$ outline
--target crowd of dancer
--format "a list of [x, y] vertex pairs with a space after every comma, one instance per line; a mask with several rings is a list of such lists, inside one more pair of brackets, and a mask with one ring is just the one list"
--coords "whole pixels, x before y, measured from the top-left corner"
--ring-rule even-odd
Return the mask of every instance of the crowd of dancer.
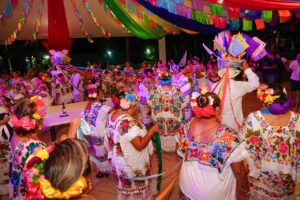
[[[299, 182], [300, 172], [300, 115], [291, 109], [299, 109], [300, 73], [300, 53], [290, 65], [293, 98], [289, 97], [285, 88], [278, 84], [268, 83], [263, 84], [245, 60], [239, 69], [230, 67], [219, 69], [216, 60], [212, 59], [204, 66], [196, 56], [189, 60], [185, 66], [178, 66], [172, 60], [167, 63], [160, 61], [151, 67], [144, 61], [140, 70], [135, 72], [128, 61], [122, 70], [118, 65], [111, 71], [93, 71], [87, 76], [79, 71], [61, 68], [50, 68], [47, 73], [38, 74], [30, 69], [22, 78], [16, 71], [9, 79], [1, 79], [0, 136], [0, 191], [1, 199], [67, 199], [75, 197], [82, 199], [94, 199], [86, 193], [90, 190], [91, 162], [97, 166], [97, 178], [114, 174], [118, 183], [118, 199], [153, 199], [158, 192], [150, 161], [154, 152], [161, 146], [162, 151], [182, 156], [183, 161], [179, 179], [180, 199], [295, 199], [295, 185]], [[48, 106], [78, 102], [88, 100], [82, 117], [71, 121], [66, 139], [49, 146], [38, 139], [43, 130], [43, 121]], [[243, 118], [242, 99], [244, 95], [256, 90], [258, 99], [263, 103], [261, 109]], [[160, 144], [152, 142], [151, 137], [160, 134]], [[240, 73], [244, 80], [235, 80]]]

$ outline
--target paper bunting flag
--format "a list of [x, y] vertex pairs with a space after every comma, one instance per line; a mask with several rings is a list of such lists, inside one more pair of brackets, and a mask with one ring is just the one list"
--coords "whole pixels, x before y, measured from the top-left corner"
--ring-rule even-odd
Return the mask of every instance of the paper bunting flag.
[[203, 0], [192, 0], [191, 4], [192, 2], [192, 7], [193, 9], [203, 11], [204, 7], [204, 3]]
[[260, 44], [253, 39], [249, 36], [245, 34], [242, 36], [244, 37], [246, 41], [249, 46], [246, 50], [247, 55], [251, 56], [260, 45]]
[[248, 44], [241, 34], [237, 34], [233, 36], [231, 42], [229, 46], [228, 51], [233, 57], [236, 57], [244, 52], [249, 46]]
[[151, 19], [150, 20], [150, 26], [152, 27], [156, 27], [157, 26], [156, 22]]
[[228, 7], [228, 18], [231, 19], [239, 19], [240, 15], [240, 9], [238, 8], [234, 8]]
[[211, 25], [213, 24], [212, 15], [207, 14], [206, 16], [205, 14], [206, 20], [206, 24]]
[[208, 24], [208, 21], [205, 13], [200, 11], [199, 12], [200, 18], [200, 22], [203, 24]]
[[230, 22], [230, 30], [236, 30], [234, 31], [239, 30], [240, 24], [240, 20], [238, 19], [231, 19]]
[[138, 11], [137, 9], [136, 14], [139, 19], [143, 19], [143, 15], [144, 16], [142, 12], [139, 10]]
[[283, 23], [289, 20], [292, 16], [292, 15], [289, 10], [280, 10], [278, 11], [280, 22], [281, 23]]
[[131, 1], [127, 1], [127, 7], [128, 11], [135, 12], [136, 12], [136, 8], [132, 2]]
[[252, 29], [252, 20], [243, 19], [243, 31], [251, 31]]
[[213, 23], [216, 28], [225, 29], [226, 27], [226, 22], [227, 22], [225, 17], [223, 17], [213, 16]]
[[261, 19], [262, 18], [264, 22], [269, 23], [272, 21], [272, 11], [262, 11], [261, 15]]
[[147, 15], [144, 15], [144, 20], [147, 25], [150, 25], [150, 21]]
[[3, 13], [5, 13], [2, 15], [6, 16], [9, 16], [12, 12], [12, 6], [10, 2], [11, 1], [9, 1], [4, 9]]
[[[124, 5], [125, 7], [126, 4], [126, 0], [120, 0], [120, 3]], [[100, 5], [101, 5], [101, 4], [100, 3]]]
[[200, 22], [200, 16], [199, 11], [193, 9], [192, 12], [192, 19], [195, 21]]
[[155, 0], [147, 0], [154, 6], [158, 5], [157, 4], [157, 1]]
[[261, 30], [265, 28], [265, 24], [263, 20], [261, 19], [257, 19], [255, 20], [256, 28], [257, 30]]
[[211, 8], [211, 11], [213, 15], [222, 16], [223, 6], [216, 4], [210, 4]]

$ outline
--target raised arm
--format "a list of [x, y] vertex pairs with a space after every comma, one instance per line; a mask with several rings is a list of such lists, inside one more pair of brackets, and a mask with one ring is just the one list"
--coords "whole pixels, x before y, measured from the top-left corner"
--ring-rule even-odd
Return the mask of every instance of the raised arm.
[[154, 125], [148, 132], [144, 137], [138, 136], [131, 140], [131, 143], [134, 147], [136, 149], [139, 151], [143, 150], [148, 144], [154, 134], [154, 133], [158, 131], [158, 126], [156, 125]]

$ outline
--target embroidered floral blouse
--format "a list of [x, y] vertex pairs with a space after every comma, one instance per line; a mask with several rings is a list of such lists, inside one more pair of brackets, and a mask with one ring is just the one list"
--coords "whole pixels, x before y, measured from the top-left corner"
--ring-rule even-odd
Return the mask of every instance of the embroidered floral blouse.
[[[231, 200], [236, 199], [236, 179], [231, 168], [231, 164], [240, 162], [246, 159], [248, 155], [246, 148], [246, 143], [240, 138], [236, 132], [231, 129], [224, 126], [219, 127], [207, 143], [201, 142], [195, 142], [193, 137], [188, 130], [193, 119], [191, 119], [180, 131], [180, 149], [184, 156], [184, 161], [181, 168], [180, 175], [180, 183], [179, 181], [180, 188], [184, 195], [190, 199], [200, 199], [209, 200], [214, 199]], [[200, 132], [197, 134], [205, 134]]]
[[12, 152], [10, 162], [11, 167], [10, 168], [10, 199], [21, 200], [23, 199], [26, 193], [26, 191], [24, 179], [23, 169], [25, 162], [30, 155], [33, 154], [34, 149], [39, 147], [46, 148], [46, 144], [40, 141], [36, 140], [24, 140], [19, 143], [16, 148]]
[[299, 169], [300, 159], [300, 119], [298, 114], [291, 112], [291, 117], [287, 126], [270, 126], [259, 110], [250, 114], [245, 122], [243, 133], [247, 143], [247, 148], [251, 156], [248, 158], [250, 170], [249, 179], [251, 190], [251, 194], [257, 199], [275, 198], [286, 199], [294, 199], [294, 190], [295, 184], [299, 181], [300, 173]]
[[87, 108], [84, 112], [84, 117], [87, 122], [94, 127], [96, 127], [96, 120], [100, 110], [102, 106], [103, 105], [99, 102], [96, 102], [92, 104], [88, 110]]
[[159, 86], [152, 89], [148, 97], [148, 104], [150, 105], [152, 118], [158, 126], [160, 130], [160, 135], [173, 135], [177, 133], [183, 118], [183, 114], [182, 109], [185, 108], [187, 103], [185, 98], [179, 88], [174, 87], [169, 91], [165, 91]]
[[149, 185], [149, 180], [132, 180], [129, 178], [147, 176], [151, 174], [150, 159], [150, 155], [153, 151], [153, 146], [151, 142], [144, 149], [140, 151], [136, 150], [131, 143], [133, 139], [139, 136], [144, 137], [147, 133], [145, 126], [141, 123], [135, 120], [129, 115], [121, 115], [113, 122], [109, 119], [109, 124], [110, 124], [108, 133], [109, 143], [109, 152], [111, 156], [111, 160], [113, 168], [113, 170], [119, 181], [118, 188], [122, 190], [125, 190], [130, 193], [135, 193], [140, 190], [146, 189]]
[[231, 154], [239, 145], [243, 144], [243, 140], [241, 140], [237, 133], [233, 130], [224, 126], [219, 127], [214, 135], [210, 139], [209, 143], [202, 143], [194, 142], [192, 137], [189, 133], [189, 127], [193, 119], [191, 119], [184, 128], [180, 130], [180, 149], [183, 154], [184, 152], [184, 157], [185, 161], [198, 161], [200, 164], [216, 168], [219, 174], [223, 174], [224, 169], [230, 166], [231, 162], [227, 162]]

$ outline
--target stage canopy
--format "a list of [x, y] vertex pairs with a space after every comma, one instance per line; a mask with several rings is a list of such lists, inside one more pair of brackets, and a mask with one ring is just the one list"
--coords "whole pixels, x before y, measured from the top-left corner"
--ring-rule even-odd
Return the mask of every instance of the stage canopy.
[[145, 39], [158, 39], [167, 34], [178, 34], [181, 32], [192, 34], [202, 33], [207, 34], [215, 34], [226, 29], [248, 32], [254, 30], [262, 30], [270, 26], [276, 26], [277, 24], [284, 23], [293, 18], [300, 19], [300, 4], [298, 0], [247, 0], [245, 1], [237, 0], [125, 0], [27, 0], [0, 0], [0, 41], [6, 45], [12, 44], [16, 40], [26, 40], [49, 39], [50, 46], [54, 44], [50, 41], [61, 42], [65, 42], [64, 46], [68, 46], [69, 42], [64, 38], [87, 38], [92, 44], [93, 38], [100, 37], [106, 37], [135, 36]]

